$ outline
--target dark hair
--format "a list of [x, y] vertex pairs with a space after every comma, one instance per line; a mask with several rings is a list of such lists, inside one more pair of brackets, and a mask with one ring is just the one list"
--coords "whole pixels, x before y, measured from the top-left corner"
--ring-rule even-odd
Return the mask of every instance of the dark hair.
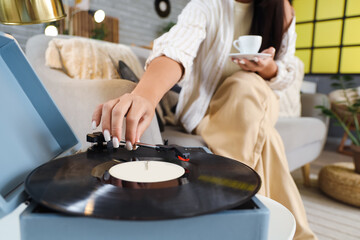
[[280, 49], [282, 39], [284, 31], [284, 19], [285, 15], [284, 10], [284, 0], [254, 0], [254, 11], [250, 34], [255, 35], [261, 35], [263, 39], [262, 44], [260, 51], [273, 46], [276, 50], [275, 58], [276, 58]]

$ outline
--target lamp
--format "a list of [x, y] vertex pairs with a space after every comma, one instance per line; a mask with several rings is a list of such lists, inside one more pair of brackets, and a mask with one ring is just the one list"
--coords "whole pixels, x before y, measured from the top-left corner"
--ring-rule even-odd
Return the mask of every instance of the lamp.
[[[101, 10], [98, 10], [93, 13], [94, 19], [94, 20], [96, 23], [100, 23], [104, 21], [105, 17], [105, 13], [104, 11], [100, 9]], [[89, 12], [91, 11], [90, 9]]]
[[58, 30], [56, 26], [52, 25], [49, 25], [45, 28], [44, 33], [47, 36], [57, 36], [58, 34]]
[[93, 17], [95, 22], [98, 23], [100, 23], [104, 21], [106, 15], [104, 11], [100, 9], [101, 10], [93, 10], [89, 9], [86, 11], [85, 11], [81, 8], [75, 8], [75, 10], [71, 11], [69, 11], [69, 15], [67, 24], [68, 28], [69, 35], [74, 35], [73, 23], [75, 15], [79, 13], [84, 14], [82, 13], [87, 13]]
[[37, 24], [46, 22], [50, 22], [62, 19], [66, 16], [63, 5], [61, 0], [4, 0], [0, 0], [0, 22], [4, 24], [13, 25]]

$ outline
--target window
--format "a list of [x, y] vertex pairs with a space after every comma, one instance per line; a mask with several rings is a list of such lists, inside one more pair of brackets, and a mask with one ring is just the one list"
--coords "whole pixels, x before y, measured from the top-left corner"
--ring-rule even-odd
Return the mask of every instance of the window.
[[305, 74], [360, 74], [360, 65], [357, 61], [360, 57], [360, 0], [293, 0], [293, 5], [296, 12], [296, 31], [298, 35], [296, 45], [296, 55], [305, 63]]

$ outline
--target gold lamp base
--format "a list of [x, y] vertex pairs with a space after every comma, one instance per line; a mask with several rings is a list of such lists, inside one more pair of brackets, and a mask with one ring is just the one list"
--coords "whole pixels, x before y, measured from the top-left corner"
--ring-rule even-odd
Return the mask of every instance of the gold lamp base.
[[46, 22], [50, 22], [62, 19], [66, 16], [63, 5], [61, 0], [0, 0], [0, 22], [4, 24], [13, 25], [37, 24]]

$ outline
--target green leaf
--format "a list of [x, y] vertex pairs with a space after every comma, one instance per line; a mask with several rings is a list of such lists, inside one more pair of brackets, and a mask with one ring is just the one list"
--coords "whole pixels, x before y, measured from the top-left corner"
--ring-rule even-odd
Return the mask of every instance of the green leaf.
[[333, 83], [332, 82], [331, 87], [336, 88], [341, 88], [342, 87], [340, 83]]
[[322, 111], [322, 113], [330, 117], [335, 117], [333, 112], [329, 109], [323, 108]]
[[356, 86], [354, 82], [349, 82], [345, 84], [345, 87], [348, 88], [354, 88]]
[[352, 107], [348, 107], [348, 111], [354, 114], [356, 114], [357, 110], [357, 109]]
[[322, 109], [327, 108], [325, 106], [321, 105], [316, 105], [315, 108], [318, 109]]
[[342, 125], [338, 122], [334, 122], [333, 125], [339, 127], [339, 126], [342, 127]]
[[331, 79], [335, 80], [339, 80], [340, 79], [340, 75], [334, 75], [330, 77], [332, 78]]
[[345, 81], [352, 81], [353, 80], [352, 76], [348, 75], [344, 75], [343, 78]]

